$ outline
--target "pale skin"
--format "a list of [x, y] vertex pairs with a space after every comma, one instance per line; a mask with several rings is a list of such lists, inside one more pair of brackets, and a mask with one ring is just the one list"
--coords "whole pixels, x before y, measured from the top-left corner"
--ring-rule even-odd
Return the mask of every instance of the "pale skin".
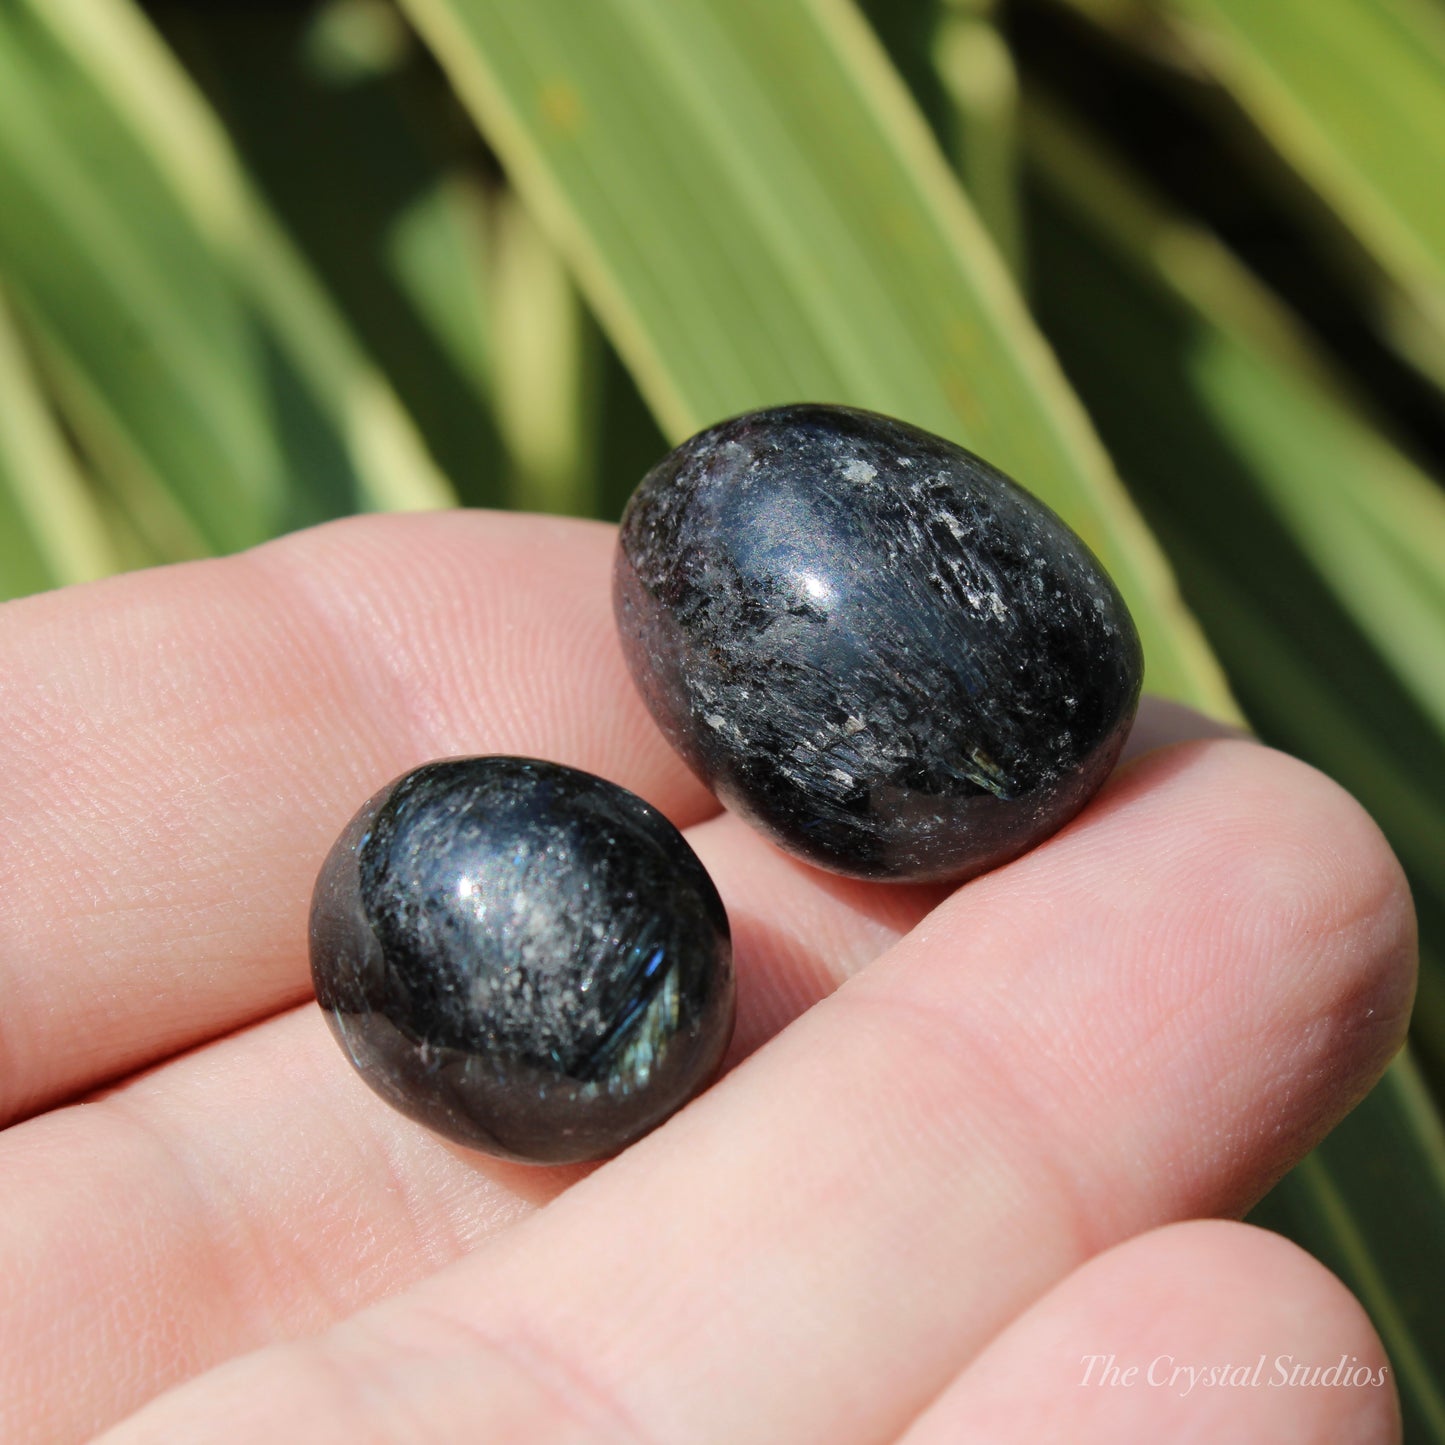
[[[1398, 864], [1367, 814], [1318, 772], [1176, 709], [1146, 703], [1130, 758], [1080, 819], [1023, 859], [956, 890], [849, 883], [789, 860], [720, 809], [667, 748], [632, 691], [609, 619], [610, 528], [581, 522], [457, 514], [350, 520], [236, 557], [135, 575], [0, 608], [0, 1114], [0, 1439], [19, 1442], [377, 1442], [644, 1442], [648, 1445], [1002, 1442], [1386, 1442], [1399, 1436], [1392, 1373], [1381, 1387], [1196, 1388], [1084, 1384], [1086, 1357], [1199, 1365], [1277, 1357], [1389, 1367], [1362, 1309], [1333, 1277], [1288, 1242], [1233, 1221], [1365, 1093], [1402, 1042], [1415, 982], [1414, 914]], [[388, 1109], [358, 1081], [309, 999], [304, 920], [314, 871], [348, 815], [382, 782], [431, 757], [494, 752], [539, 755], [600, 773], [641, 793], [687, 831], [732, 914], [740, 981], [739, 1031], [726, 1077], [652, 1136], [594, 1170], [506, 1166], [449, 1146]]]

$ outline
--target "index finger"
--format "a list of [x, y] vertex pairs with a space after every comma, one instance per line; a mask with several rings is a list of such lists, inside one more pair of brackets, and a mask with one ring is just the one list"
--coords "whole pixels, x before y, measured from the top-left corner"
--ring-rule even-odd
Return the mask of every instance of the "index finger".
[[626, 673], [607, 602], [613, 529], [594, 523], [482, 512], [358, 518], [298, 534], [236, 557], [155, 570], [15, 602], [0, 609], [0, 782], [6, 817], [0, 849], [0, 1121], [12, 1119], [230, 1030], [306, 996], [305, 913], [313, 875], [330, 842], [363, 799], [393, 776], [431, 757], [492, 751], [539, 755], [604, 775], [641, 794], [683, 827], [718, 810], [653, 726]]

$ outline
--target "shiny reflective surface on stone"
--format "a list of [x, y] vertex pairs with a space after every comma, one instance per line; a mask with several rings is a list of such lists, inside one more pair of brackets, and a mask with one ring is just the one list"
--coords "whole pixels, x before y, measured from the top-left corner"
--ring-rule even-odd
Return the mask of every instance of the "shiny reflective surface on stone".
[[614, 607], [626, 657], [641, 693], [669, 740], [722, 801], [793, 852], [825, 868], [863, 878], [965, 879], [1016, 856], [1071, 819], [1107, 777], [1129, 732], [1143, 676], [1141, 645], [1125, 604], [1092, 553], [1053, 512], [981, 459], [931, 434], [875, 414], [835, 406], [797, 405], [744, 415], [701, 433], [668, 455], [641, 483], [623, 518], [614, 574]]
[[708, 875], [682, 836], [654, 808], [615, 784], [557, 764], [511, 757], [481, 757], [429, 763], [386, 786], [361, 809], [330, 852], [318, 878], [311, 910], [311, 962], [317, 997], [338, 1039], [367, 1083], [393, 1106], [451, 1139], [502, 1157], [549, 1164], [612, 1154], [659, 1123], [708, 1082], [722, 1061], [733, 1023], [733, 976], [727, 915]]

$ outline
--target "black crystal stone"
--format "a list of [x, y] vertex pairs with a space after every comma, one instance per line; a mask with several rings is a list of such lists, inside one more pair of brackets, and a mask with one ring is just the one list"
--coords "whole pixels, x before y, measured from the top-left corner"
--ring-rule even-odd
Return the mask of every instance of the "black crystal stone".
[[704, 431], [674, 450], [642, 480], [623, 517], [614, 573], [614, 606], [625, 655], [640, 691], [668, 739], [721, 800], [796, 855], [836, 872], [877, 879], [961, 880], [1003, 863], [1042, 840], [1075, 815], [1110, 773], [1132, 724], [1144, 669], [1140, 641], [1124, 601], [1087, 546], [1050, 509], [980, 458], [932, 434], [876, 414], [836, 406], [794, 405], [744, 415]]
[[734, 995], [729, 926], [715, 887], [685, 839], [660, 813], [632, 793], [593, 775], [549, 762], [513, 757], [478, 757], [431, 762], [390, 783], [364, 805], [330, 851], [315, 886], [310, 921], [311, 966], [319, 1003], [341, 1044], [366, 1082], [395, 1108], [457, 1142], [504, 1158], [541, 1163], [575, 1162], [614, 1153], [673, 1113], [715, 1075], [731, 1035]]

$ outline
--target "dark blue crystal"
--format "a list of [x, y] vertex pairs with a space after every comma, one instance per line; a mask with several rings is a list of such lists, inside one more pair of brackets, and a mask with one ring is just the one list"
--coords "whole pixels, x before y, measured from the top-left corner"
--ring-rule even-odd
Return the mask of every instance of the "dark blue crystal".
[[887, 417], [836, 406], [798, 405], [747, 414], [702, 432], [668, 455], [640, 484], [623, 517], [614, 575], [614, 605], [624, 650], [639, 689], [668, 739], [720, 798], [784, 847], [820, 866], [864, 878], [963, 880], [1015, 857], [1075, 815], [1112, 769], [1132, 724], [1144, 669], [1139, 639], [1124, 602], [1090, 550], [1052, 511], [984, 461], [945, 440]]
[[394, 781], [367, 802], [329, 853], [317, 881], [310, 918], [311, 965], [318, 999], [340, 1041], [368, 1085], [401, 1111], [470, 1148], [528, 1162], [573, 1162], [613, 1153], [661, 1122], [708, 1082], [719, 1066], [733, 1027], [733, 978], [727, 917], [711, 880], [681, 834], [651, 806], [615, 784], [559, 764], [513, 757], [480, 757], [432, 762]]

